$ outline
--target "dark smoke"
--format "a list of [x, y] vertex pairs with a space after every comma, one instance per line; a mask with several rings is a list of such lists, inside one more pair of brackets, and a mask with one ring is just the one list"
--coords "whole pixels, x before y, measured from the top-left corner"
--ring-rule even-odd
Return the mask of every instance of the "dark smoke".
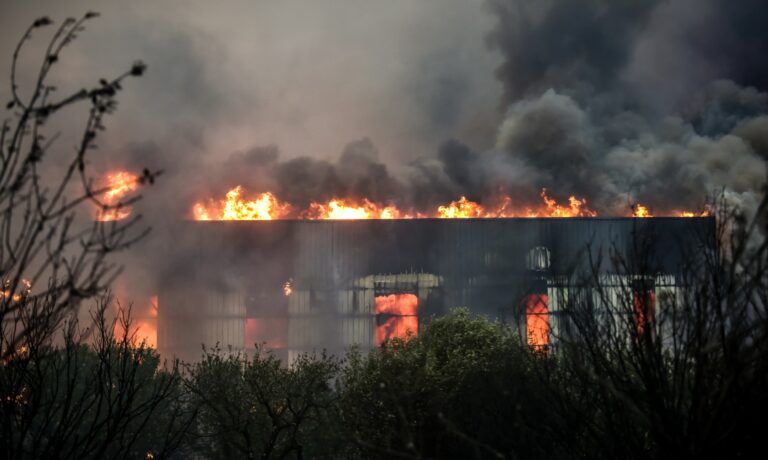
[[489, 43], [503, 54], [504, 60], [496, 71], [505, 88], [504, 106], [513, 103], [528, 95], [541, 93], [550, 89], [575, 97], [580, 101], [604, 95], [620, 83], [620, 73], [630, 59], [635, 41], [644, 28], [657, 0], [587, 0], [583, 1], [555, 0], [520, 0], [514, 1], [492, 0], [488, 2], [499, 23], [488, 37]]
[[[271, 57], [290, 55], [290, 62], [275, 61], [292, 72], [270, 72], [273, 61], [253, 59], [265, 74], [229, 81], [207, 59], [226, 55], [217, 49], [200, 59], [198, 43], [176, 43], [174, 34], [154, 32], [153, 41], [166, 42], [167, 47], [151, 46], [161, 67], [149, 67], [170, 80], [151, 91], [150, 112], [160, 111], [165, 119], [136, 125], [149, 129], [170, 126], [164, 140], [130, 145], [122, 152], [127, 164], [167, 170], [142, 210], [158, 231], [128, 265], [182, 275], [206, 264], [199, 260], [179, 260], [172, 247], [192, 230], [185, 222], [195, 201], [220, 198], [237, 184], [252, 193], [270, 191], [299, 208], [335, 197], [363, 198], [427, 211], [462, 196], [485, 203], [499, 193], [509, 193], [522, 206], [540, 203], [539, 193], [544, 186], [561, 203], [571, 194], [584, 198], [602, 215], [627, 215], [631, 203], [641, 202], [655, 213], [700, 209], [710, 196], [723, 190], [728, 201], [752, 212], [766, 182], [768, 143], [768, 1], [759, 0], [485, 0], [487, 10], [495, 22], [487, 34], [488, 49], [500, 60], [495, 73], [502, 95], [473, 105], [473, 99], [488, 96], [478, 89], [478, 74], [490, 74], [487, 57], [467, 56], [455, 27], [414, 29], [413, 43], [435, 40], [437, 51], [404, 58], [408, 78], [390, 87], [387, 83], [398, 78], [398, 67], [379, 64], [409, 55], [398, 40], [382, 57], [370, 49], [343, 48], [358, 29], [325, 42], [314, 40], [313, 22], [298, 22], [299, 14], [286, 15], [285, 31], [318, 46], [280, 49]], [[223, 131], [240, 116], [255, 133], [212, 144], [210, 132]], [[404, 133], [435, 146], [431, 150], [422, 143], [396, 139]], [[257, 269], [270, 273], [267, 260], [248, 260]], [[365, 35], [380, 17], [375, 15], [359, 28]], [[341, 21], [343, 8], [329, 9], [331, 21]], [[338, 134], [348, 124], [361, 132]], [[308, 143], [290, 141], [301, 139], [309, 125]], [[244, 150], [229, 154], [232, 145], [245, 145]], [[356, 91], [334, 90], [327, 82]], [[379, 39], [365, 36], [367, 46]], [[235, 286], [243, 280], [221, 280]], [[433, 9], [425, 8], [425, 16], [434, 16]], [[318, 136], [317, 125], [329, 132]], [[137, 284], [162, 283], [162, 278]], [[227, 278], [226, 268], [216, 275]], [[314, 98], [324, 91], [332, 96]]]
[[[486, 186], [495, 183], [510, 189], [520, 185], [552, 190], [586, 197], [603, 213], [625, 214], [628, 203], [639, 201], [659, 211], [694, 209], [723, 188], [728, 199], [750, 211], [766, 180], [766, 155], [765, 115], [768, 111], [768, 66], [758, 54], [768, 46], [768, 34], [762, 26], [768, 18], [768, 4], [756, 1], [741, 2], [676, 0], [668, 2], [624, 0], [491, 1], [487, 2], [498, 21], [488, 43], [505, 58], [496, 73], [505, 90], [502, 103], [507, 114], [498, 131], [496, 150], [472, 155], [439, 155], [447, 176], [459, 185]], [[499, 164], [529, 169], [524, 178], [499, 176]]]
[[[349, 144], [334, 162], [311, 156], [280, 160], [277, 147], [260, 147], [231, 156], [211, 181], [212, 190], [220, 195], [238, 183], [255, 192], [271, 190], [297, 206], [334, 197], [364, 198], [427, 210], [463, 195], [482, 202], [501, 192], [512, 194], [521, 205], [535, 203], [544, 186], [560, 201], [572, 194], [586, 199], [602, 214], [625, 215], [632, 203], [641, 202], [659, 213], [700, 208], [713, 195], [724, 189], [727, 198], [749, 212], [766, 180], [765, 158], [768, 153], [768, 65], [763, 58], [768, 47], [768, 34], [762, 26], [768, 19], [768, 5], [757, 0], [744, 2], [675, 0], [667, 2], [631, 0], [488, 0], [488, 9], [496, 18], [496, 27], [488, 33], [488, 45], [503, 57], [496, 74], [504, 89], [501, 105], [505, 115], [496, 129], [495, 148], [479, 152], [457, 138], [443, 143], [434, 155], [417, 153], [417, 159], [393, 172], [380, 158], [376, 147], [368, 138]], [[423, 97], [463, 87], [454, 79], [443, 79]], [[434, 110], [460, 111], [460, 104], [430, 104]], [[454, 114], [436, 117], [432, 118], [450, 121]]]

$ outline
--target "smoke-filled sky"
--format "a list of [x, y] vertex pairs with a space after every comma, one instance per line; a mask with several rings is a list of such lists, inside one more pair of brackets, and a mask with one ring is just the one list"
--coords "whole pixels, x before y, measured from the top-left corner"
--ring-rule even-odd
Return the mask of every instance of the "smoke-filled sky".
[[[524, 203], [538, 200], [543, 186], [559, 201], [576, 194], [603, 214], [625, 215], [629, 204], [639, 201], [661, 211], [696, 208], [721, 189], [732, 202], [752, 209], [766, 180], [768, 145], [768, 3], [763, 0], [570, 0], [208, 1], [56, 2], [4, 0], [0, 7], [0, 67], [8, 70], [13, 47], [28, 23], [45, 14], [57, 21], [95, 9], [102, 13], [65, 54], [54, 78], [62, 91], [96, 83], [98, 78], [116, 75], [138, 58], [150, 66], [144, 78], [129, 82], [92, 163], [96, 172], [121, 167], [165, 169], [159, 184], [145, 193], [144, 212], [150, 216], [188, 217], [192, 203], [241, 184], [254, 193], [269, 190], [298, 205], [335, 196], [361, 197], [425, 208], [464, 196], [481, 201], [503, 191]], [[38, 31], [21, 70], [29, 70], [47, 35]], [[8, 98], [8, 82], [4, 78], [0, 97]]]

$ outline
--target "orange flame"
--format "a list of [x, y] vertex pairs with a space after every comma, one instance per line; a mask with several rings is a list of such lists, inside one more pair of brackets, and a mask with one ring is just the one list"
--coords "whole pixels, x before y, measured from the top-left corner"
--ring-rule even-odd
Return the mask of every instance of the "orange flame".
[[393, 294], [385, 296], [375, 296], [375, 312], [377, 316], [376, 341], [378, 347], [388, 340], [394, 338], [400, 338], [404, 339], [418, 334], [418, 319], [417, 315], [418, 305], [418, 296], [409, 293], [405, 294]]
[[[500, 194], [492, 198], [488, 204], [482, 204], [462, 196], [457, 200], [438, 206], [431, 212], [422, 213], [412, 209], [404, 210], [391, 203], [382, 204], [366, 199], [333, 198], [324, 202], [311, 202], [307, 208], [301, 210], [295, 209], [290, 203], [280, 201], [272, 192], [263, 192], [250, 199], [244, 198], [244, 187], [238, 186], [228, 192], [225, 199], [220, 201], [196, 202], [193, 206], [192, 213], [194, 220], [247, 220], [300, 219], [323, 220], [444, 218], [449, 219], [474, 218], [555, 218], [595, 217], [599, 214], [590, 208], [586, 199], [571, 195], [566, 203], [559, 203], [549, 195], [546, 187], [540, 191], [541, 203], [534, 206], [515, 205], [510, 195]], [[711, 215], [710, 209], [706, 208], [702, 212], [684, 211], [674, 211], [664, 215], [680, 217], [705, 217]], [[654, 217], [647, 206], [637, 203], [631, 207], [631, 217]]]
[[544, 350], [549, 343], [549, 331], [548, 298], [548, 294], [530, 294], [525, 297], [527, 337], [528, 344], [535, 349]]
[[656, 301], [656, 296], [654, 290], [644, 292], [640, 291], [633, 291], [633, 310], [634, 316], [633, 318], [638, 336], [643, 336], [646, 328], [653, 325], [654, 316]]
[[112, 173], [108, 173], [103, 180], [103, 185], [98, 188], [107, 189], [99, 199], [103, 204], [110, 207], [109, 209], [98, 209], [96, 212], [96, 220], [101, 221], [117, 221], [126, 219], [132, 214], [132, 205], [121, 206], [120, 203], [123, 198], [138, 188], [139, 182], [138, 176], [125, 170]]
[[647, 207], [639, 203], [637, 203], [632, 206], [632, 217], [640, 218], [644, 218], [653, 217]]
[[[697, 217], [707, 217], [711, 215], [711, 209], [707, 204], [702, 211], [673, 211], [665, 215], [673, 217], [686, 217], [690, 218]], [[648, 207], [639, 203], [637, 203], [632, 206], [632, 213], [631, 217], [642, 218], [649, 218], [654, 216], [650, 211]]]
[[311, 203], [308, 209], [300, 214], [300, 218], [311, 219], [330, 220], [369, 219], [388, 219], [405, 218], [399, 209], [393, 205], [380, 206], [367, 199], [364, 199], [358, 203], [351, 200], [337, 199], [333, 199], [325, 203], [319, 203], [315, 202]]
[[699, 211], [674, 211], [673, 214], [678, 217], [707, 217], [713, 214], [710, 205], [705, 205], [703, 210]]
[[135, 319], [131, 327], [135, 332], [135, 337], [137, 344], [144, 343], [149, 347], [157, 349], [157, 331], [156, 320], [148, 319]]
[[441, 218], [475, 218], [546, 217], [564, 218], [569, 217], [596, 217], [597, 213], [588, 208], [586, 199], [579, 199], [574, 196], [569, 196], [569, 205], [560, 205], [554, 199], [549, 197], [546, 188], [541, 191], [540, 195], [543, 201], [543, 205], [536, 208], [527, 207], [521, 210], [513, 209], [511, 196], [503, 196], [498, 205], [491, 207], [486, 207], [463, 196], [458, 201], [454, 201], [447, 205], [439, 206], [436, 214]]
[[449, 204], [438, 207], [438, 216], [441, 218], [475, 218], [484, 217], [487, 213], [483, 206], [473, 201], [468, 200], [465, 196], [461, 196], [458, 201], [453, 201]]
[[226, 193], [226, 199], [218, 203], [211, 201], [208, 206], [201, 202], [194, 203], [193, 212], [195, 220], [272, 220], [286, 217], [290, 214], [291, 206], [286, 203], [282, 203], [270, 192], [260, 193], [254, 200], [247, 200], [243, 198], [243, 189], [240, 185]]
[[544, 217], [556, 217], [560, 218], [575, 217], [597, 217], [597, 212], [593, 211], [587, 207], [587, 200], [584, 198], [578, 199], [574, 196], [569, 197], [569, 206], [561, 206], [553, 199], [547, 195], [547, 189], [543, 188], [540, 194], [546, 206]]

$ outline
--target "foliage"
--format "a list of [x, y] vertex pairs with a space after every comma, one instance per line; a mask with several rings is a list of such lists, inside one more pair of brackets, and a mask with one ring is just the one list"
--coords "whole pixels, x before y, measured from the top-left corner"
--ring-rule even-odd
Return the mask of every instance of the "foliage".
[[[25, 46], [35, 34], [53, 23], [46, 17], [39, 19], [28, 28], [14, 51], [11, 74], [11, 100], [5, 105], [11, 116], [0, 123], [0, 265], [0, 279], [3, 294], [0, 299], [0, 360], [5, 358], [25, 342], [44, 340], [85, 300], [99, 297], [107, 291], [119, 268], [109, 262], [109, 255], [126, 248], [145, 235], [148, 229], [140, 229], [138, 216], [127, 221], [83, 222], [78, 216], [90, 203], [108, 212], [140, 198], [135, 197], [125, 202], [109, 205], [101, 199], [108, 190], [95, 185], [87, 164], [99, 134], [105, 130], [105, 118], [116, 110], [116, 97], [126, 79], [143, 75], [145, 65], [138, 61], [129, 70], [110, 80], [102, 79], [98, 86], [56, 98], [57, 89], [48, 81], [67, 47], [71, 45], [96, 13], [88, 13], [79, 19], [68, 18], [57, 28], [49, 42], [36, 75], [23, 78], [17, 70]], [[62, 149], [56, 142], [58, 134], [46, 134], [46, 126], [67, 107], [88, 104], [88, 113], [74, 153]], [[147, 170], [139, 183], [153, 182], [155, 175]], [[15, 302], [14, 294], [27, 296], [26, 303]]]
[[[568, 394], [551, 392], [565, 416], [573, 418], [583, 415], [583, 405], [573, 405], [574, 400], [586, 401], [593, 411], [585, 427], [584, 440], [591, 448], [584, 455], [609, 458], [656, 458], [668, 456], [686, 458], [747, 456], [758, 444], [761, 434], [761, 419], [768, 408], [768, 232], [765, 219], [768, 203], [764, 197], [752, 221], [726, 206], [720, 205], [715, 238], [699, 242], [685, 258], [685, 264], [678, 273], [677, 289], [658, 297], [654, 318], [639, 329], [632, 298], [626, 295], [609, 301], [608, 287], [599, 283], [588, 285], [607, 307], [597, 312], [587, 297], [578, 292], [561, 301], [567, 304], [564, 312], [573, 327], [573, 335], [560, 338], [559, 352], [561, 367], [569, 373]], [[624, 271], [648, 278], [654, 274], [650, 261], [637, 256], [634, 260], [614, 260]], [[628, 286], [621, 286], [620, 291], [631, 292]]]
[[[108, 211], [111, 205], [104, 204], [88, 173], [87, 158], [126, 78], [141, 75], [146, 68], [140, 62], [118, 77], [58, 99], [46, 78], [94, 12], [78, 19], [66, 19], [54, 34], [25, 99], [16, 69], [23, 45], [51, 20], [43, 17], [30, 26], [13, 54], [12, 99], [5, 107], [13, 116], [1, 123], [0, 143], [0, 456], [7, 458], [159, 458], [179, 455], [214, 458], [661, 458], [744, 457], [762, 447], [763, 418], [768, 409], [768, 203], [764, 198], [753, 221], [721, 206], [716, 240], [703, 242], [678, 271], [677, 291], [658, 298], [658, 315], [638, 320], [631, 285], [608, 286], [598, 274], [601, 261], [592, 261], [596, 272], [558, 301], [562, 323], [569, 326], [546, 351], [531, 349], [508, 326], [458, 310], [430, 322], [418, 337], [393, 340], [366, 355], [352, 349], [345, 362], [326, 355], [303, 355], [285, 364], [260, 347], [253, 356], [215, 348], [181, 372], [178, 363], [162, 364], [157, 353], [133, 339], [129, 309], [120, 317], [122, 334], [115, 337], [114, 324], [106, 319], [106, 293], [117, 270], [108, 257], [145, 235], [135, 219], [122, 222], [80, 224], [75, 212], [88, 202]], [[57, 182], [43, 182], [42, 165], [53, 153], [55, 137], [47, 138], [42, 129], [62, 108], [81, 103], [89, 105], [88, 117], [75, 153], [66, 159]], [[655, 276], [653, 264], [645, 259], [619, 260], [614, 254], [613, 266], [622, 268], [627, 281], [644, 283]], [[72, 313], [87, 299], [100, 299], [88, 328], [81, 330]], [[140, 182], [152, 183], [156, 174], [146, 171]], [[636, 254], [651, 254], [644, 245]]]
[[208, 458], [335, 458], [340, 441], [337, 430], [338, 426], [337, 397], [332, 385], [332, 380], [339, 368], [339, 361], [326, 355], [301, 355], [289, 366], [285, 366], [273, 355], [259, 348], [252, 357], [242, 353], [225, 352], [216, 348], [206, 352], [201, 361], [189, 367], [189, 378], [185, 381], [196, 407], [201, 408], [197, 428], [198, 441], [195, 445], [195, 451], [204, 453]]
[[7, 458], [142, 458], [149, 454], [161, 459], [174, 451], [183, 439], [191, 418], [182, 394], [181, 376], [176, 363], [169, 368], [161, 368], [159, 354], [144, 343], [136, 343], [129, 331], [129, 317], [123, 316], [124, 334], [114, 337], [113, 324], [104, 316], [109, 301], [103, 300], [96, 311], [92, 323], [96, 329], [91, 343], [83, 343], [83, 333], [73, 321], [62, 337], [63, 344], [30, 344], [8, 358], [0, 367], [0, 384], [3, 389], [0, 453]]
[[548, 434], [562, 428], [558, 419], [548, 408], [545, 391], [540, 387], [533, 371], [534, 366], [551, 367], [555, 361], [545, 356], [532, 354], [503, 325], [472, 316], [465, 310], [456, 310], [447, 316], [434, 320], [421, 336], [406, 340], [395, 339], [365, 357], [353, 353], [341, 377], [341, 401], [345, 428], [364, 457], [501, 458], [507, 455], [538, 458], [555, 455], [558, 447], [549, 442]]
[[[113, 205], [101, 200], [108, 189], [95, 186], [88, 164], [97, 139], [105, 129], [106, 118], [116, 110], [118, 93], [126, 79], [143, 75], [145, 64], [138, 62], [112, 80], [101, 79], [98, 85], [60, 97], [49, 80], [65, 51], [97, 14], [90, 11], [78, 19], [66, 18], [52, 34], [35, 75], [24, 76], [19, 73], [21, 55], [33, 36], [54, 23], [44, 16], [28, 27], [14, 51], [10, 78], [12, 99], [4, 106], [9, 115], [0, 122], [0, 355], [0, 455], [6, 458], [142, 458], [147, 455], [162, 457], [172, 452], [182, 439], [188, 416], [182, 396], [180, 375], [175, 364], [161, 370], [159, 355], [144, 344], [136, 344], [130, 332], [130, 313], [121, 316], [124, 334], [115, 338], [112, 322], [106, 319], [109, 286], [119, 271], [109, 257], [143, 237], [149, 229], [139, 227], [139, 216], [125, 221], [93, 222], [90, 217], [83, 220], [83, 210], [95, 207], [105, 213], [138, 200], [139, 196]], [[56, 144], [58, 133], [50, 135], [45, 128], [67, 108], [86, 105], [88, 110], [73, 152]], [[76, 317], [84, 301], [96, 299], [98, 303], [87, 329], [80, 329]], [[146, 170], [138, 183], [152, 183], [156, 175]]]

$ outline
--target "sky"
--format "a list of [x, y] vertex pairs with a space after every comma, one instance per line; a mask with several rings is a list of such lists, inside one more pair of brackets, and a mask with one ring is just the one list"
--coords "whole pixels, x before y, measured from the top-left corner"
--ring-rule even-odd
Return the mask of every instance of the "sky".
[[[68, 49], [53, 77], [61, 93], [97, 83], [99, 78], [116, 75], [140, 58], [148, 65], [147, 75], [126, 85], [117, 114], [108, 120], [109, 131], [91, 160], [94, 174], [117, 168], [163, 169], [166, 174], [143, 205], [146, 215], [188, 218], [192, 203], [241, 185], [254, 192], [275, 191], [280, 197], [301, 204], [342, 194], [426, 208], [465, 195], [480, 202], [502, 190], [524, 203], [535, 201], [544, 186], [560, 201], [571, 195], [586, 198], [601, 214], [624, 215], [630, 204], [639, 201], [661, 211], [700, 208], [712, 195], [723, 192], [731, 203], [754, 210], [765, 180], [768, 151], [768, 67], [766, 63], [768, 4], [759, 0], [575, 0], [209, 1], [55, 2], [4, 0], [0, 5], [0, 68], [9, 69], [13, 47], [27, 25], [44, 14], [56, 22], [96, 8], [101, 13]], [[52, 29], [38, 31], [19, 62], [21, 74], [31, 72]], [[66, 133], [77, 132], [77, 115], [62, 119], [62, 148], [66, 148]], [[7, 79], [0, 87], [0, 97], [8, 97]]]
[[[131, 83], [120, 103], [120, 111], [110, 123], [115, 129], [109, 135], [110, 155], [132, 148], [127, 144], [141, 144], [170, 160], [186, 162], [218, 162], [235, 152], [268, 145], [279, 146], [282, 158], [304, 156], [335, 159], [349, 142], [369, 137], [386, 161], [403, 162], [426, 153], [444, 139], [461, 132], [482, 147], [491, 145], [492, 133], [475, 133], [487, 118], [495, 117], [500, 85], [492, 75], [499, 58], [483, 42], [493, 19], [478, 1], [381, 2], [338, 1], [330, 2], [226, 2], [180, 1], [98, 2], [101, 17], [92, 22], [64, 58], [59, 77], [74, 88], [94, 83], [99, 77], [117, 74], [139, 58], [148, 64], [147, 78]], [[0, 66], [7, 69], [13, 47], [28, 23], [45, 14], [55, 21], [82, 14], [95, 6], [90, 2], [3, 2], [0, 24]], [[159, 164], [169, 171], [174, 165]]]

